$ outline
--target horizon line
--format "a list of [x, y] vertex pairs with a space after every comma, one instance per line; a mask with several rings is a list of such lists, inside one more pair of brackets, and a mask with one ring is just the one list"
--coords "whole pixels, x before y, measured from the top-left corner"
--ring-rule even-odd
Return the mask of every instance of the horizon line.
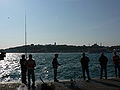
[[[120, 46], [120, 45], [100, 45], [96, 43], [89, 45], [83, 44], [85, 45], [80, 45], [68, 44], [56, 44], [57, 47], [57, 45], [61, 45], [74, 46], [92, 46], [96, 44], [99, 46], [109, 47], [116, 46]], [[12, 48], [18, 47], [25, 46], [24, 44], [22, 45], [20, 45], [12, 46], [4, 48], [0, 48], [0, 50], [2, 50]], [[48, 43], [50, 44], [29, 44], [26, 46], [32, 45], [36, 46], [37, 45], [45, 45], [43, 46], [48, 45], [56, 45], [54, 44]]]

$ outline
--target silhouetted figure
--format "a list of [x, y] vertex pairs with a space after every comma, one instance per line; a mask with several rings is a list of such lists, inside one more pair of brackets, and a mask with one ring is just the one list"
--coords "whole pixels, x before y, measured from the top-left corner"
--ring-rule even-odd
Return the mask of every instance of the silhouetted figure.
[[108, 58], [103, 54], [105, 53], [102, 53], [99, 59], [100, 64], [101, 68], [100, 80], [101, 78], [102, 80], [103, 74], [103, 70], [105, 73], [105, 79], [107, 79], [107, 66]]
[[0, 56], [0, 60], [4, 60], [4, 57], [6, 57], [6, 53], [5, 52], [1, 52]]
[[57, 77], [56, 79], [57, 75], [57, 69], [60, 64], [59, 64], [57, 60], [58, 56], [58, 54], [55, 54], [55, 57], [52, 62], [53, 67], [54, 71], [54, 81], [57, 82], [58, 82]]
[[27, 61], [27, 65], [28, 73], [28, 86], [30, 89], [31, 82], [30, 78], [32, 77], [32, 87], [36, 86], [35, 85], [35, 75], [34, 70], [36, 66], [35, 60], [32, 59], [32, 55], [30, 53], [29, 58]]
[[116, 79], [117, 77], [117, 72], [118, 70], [119, 77], [120, 79], [120, 59], [116, 52], [114, 52], [113, 60], [115, 71]]
[[83, 53], [83, 56], [80, 61], [81, 62], [83, 75], [84, 81], [86, 79], [85, 75], [85, 71], [86, 71], [88, 79], [89, 81], [91, 79], [89, 73], [89, 69], [88, 64], [90, 60], [89, 59], [86, 55], [85, 57], [85, 53]]
[[27, 83], [26, 80], [26, 75], [27, 69], [26, 62], [25, 55], [22, 55], [22, 59], [20, 59], [21, 71], [21, 77], [22, 83], [26, 84]]

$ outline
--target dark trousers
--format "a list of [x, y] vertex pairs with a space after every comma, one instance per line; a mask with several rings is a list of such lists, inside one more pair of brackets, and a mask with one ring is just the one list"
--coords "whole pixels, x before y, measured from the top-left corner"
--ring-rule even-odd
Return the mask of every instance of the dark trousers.
[[57, 78], [57, 68], [54, 68], [54, 81], [58, 80], [57, 79], [56, 76]]
[[117, 78], [117, 72], [118, 70], [119, 77], [120, 79], [120, 65], [118, 64], [114, 64], [115, 70], [115, 74]]
[[88, 66], [84, 67], [86, 66], [82, 66], [83, 77], [85, 81], [86, 77], [85, 76], [85, 71], [86, 71], [88, 79], [89, 81], [90, 79], [90, 78]]
[[26, 84], [27, 83], [26, 80], [26, 70], [22, 70], [21, 73], [21, 77], [22, 83]]
[[28, 72], [28, 86], [30, 86], [31, 82], [30, 78], [31, 79], [32, 76], [32, 84], [34, 87], [35, 83], [35, 76], [34, 69], [29, 69]]
[[105, 79], [107, 79], [107, 65], [101, 65], [101, 70], [100, 79], [102, 79], [103, 75], [103, 70], [105, 73]]

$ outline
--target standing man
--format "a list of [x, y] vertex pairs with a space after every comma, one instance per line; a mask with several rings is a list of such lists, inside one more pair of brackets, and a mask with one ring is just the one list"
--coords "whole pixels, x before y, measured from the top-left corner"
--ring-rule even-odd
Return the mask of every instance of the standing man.
[[91, 80], [89, 73], [89, 69], [88, 64], [90, 60], [89, 59], [86, 55], [85, 57], [85, 53], [83, 53], [83, 56], [80, 61], [81, 62], [83, 75], [84, 81], [86, 79], [85, 75], [85, 71], [86, 71], [88, 79], [89, 80]]
[[120, 59], [116, 52], [114, 52], [113, 61], [115, 69], [115, 74], [117, 79], [117, 71], [118, 69], [119, 79], [120, 77]]
[[99, 59], [100, 65], [101, 66], [101, 70], [100, 79], [102, 79], [103, 73], [103, 69], [105, 72], [105, 79], [107, 79], [107, 66], [108, 58], [103, 54], [105, 53], [102, 53]]
[[53, 67], [54, 71], [54, 82], [58, 82], [57, 77], [56, 79], [57, 75], [57, 69], [59, 65], [60, 67], [60, 65], [57, 60], [58, 56], [58, 54], [55, 54], [55, 56], [52, 62]]
[[35, 60], [32, 59], [32, 55], [30, 53], [29, 58], [27, 61], [27, 65], [28, 73], [28, 87], [30, 87], [30, 82], [31, 84], [30, 78], [32, 75], [32, 87], [36, 86], [35, 85], [35, 75], [34, 71], [36, 66]]
[[21, 77], [22, 83], [27, 84], [26, 79], [26, 75], [27, 69], [25, 56], [26, 55], [22, 55], [22, 59], [20, 59], [21, 71]]

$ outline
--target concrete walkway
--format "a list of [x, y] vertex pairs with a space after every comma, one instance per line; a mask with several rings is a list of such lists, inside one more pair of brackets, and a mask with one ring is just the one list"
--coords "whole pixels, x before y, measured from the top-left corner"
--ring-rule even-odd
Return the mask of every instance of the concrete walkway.
[[[74, 82], [69, 81], [65, 81], [55, 82], [56, 83], [52, 82], [50, 82], [47, 84], [53, 88], [55, 88], [55, 90], [120, 90], [120, 79], [118, 78], [112, 78], [110, 79], [106, 79], [108, 80], [102, 79], [93, 79], [89, 81], [80, 80], [72, 81]], [[0, 86], [0, 90], [18, 90], [18, 88], [21, 84], [22, 83], [8, 82], [2, 83], [1, 81]], [[36, 84], [36, 88], [32, 89], [31, 87], [31, 90], [41, 90], [41, 84], [42, 84], [41, 82], [37, 82]], [[24, 90], [23, 88], [22, 90]]]

